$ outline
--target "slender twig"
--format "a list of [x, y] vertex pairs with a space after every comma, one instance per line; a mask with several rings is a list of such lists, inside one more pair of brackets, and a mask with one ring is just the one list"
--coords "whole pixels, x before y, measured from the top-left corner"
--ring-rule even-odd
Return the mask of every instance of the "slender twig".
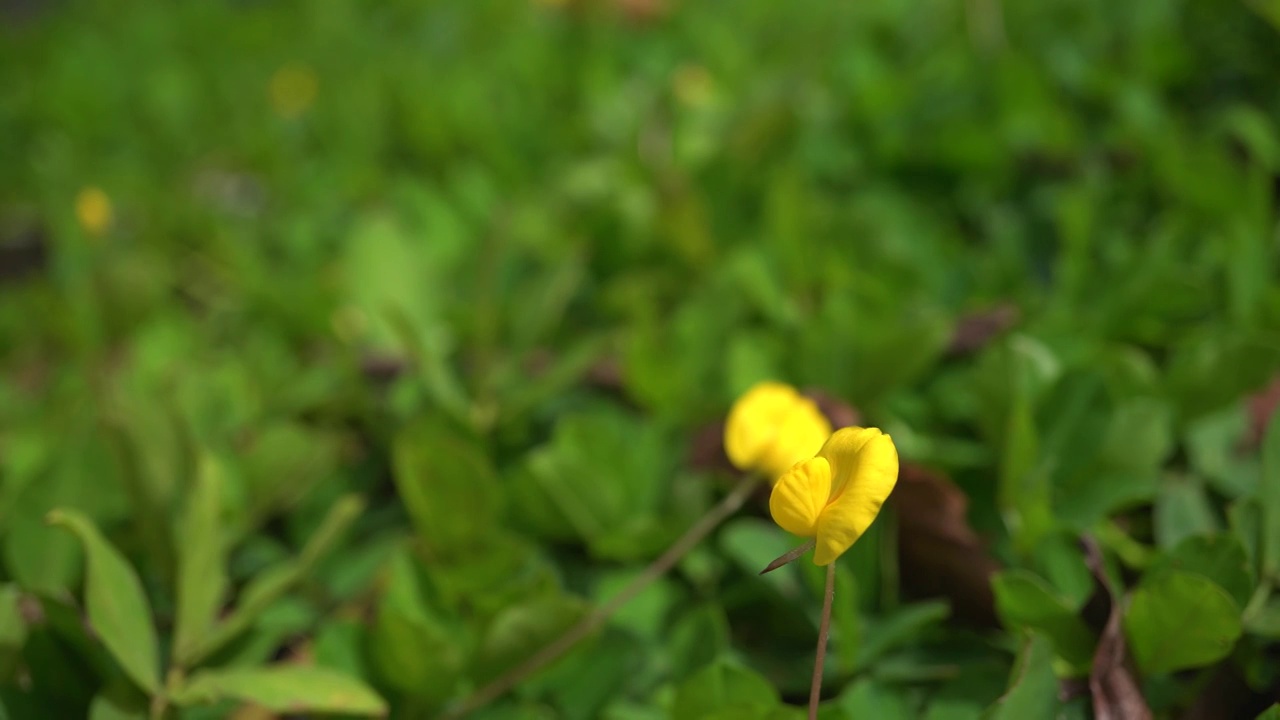
[[809, 702], [809, 720], [817, 720], [823, 674], [834, 594], [835, 576], [835, 565], [833, 561], [827, 566], [826, 585], [820, 626]]
[[590, 612], [565, 632], [526, 660], [467, 697], [461, 704], [441, 715], [441, 720], [457, 720], [499, 698], [531, 675], [561, 656], [584, 638], [603, 625], [614, 613], [669, 570], [707, 535], [741, 507], [759, 482], [759, 476], [751, 475], [743, 478], [736, 487], [697, 521], [659, 557], [617, 594]]

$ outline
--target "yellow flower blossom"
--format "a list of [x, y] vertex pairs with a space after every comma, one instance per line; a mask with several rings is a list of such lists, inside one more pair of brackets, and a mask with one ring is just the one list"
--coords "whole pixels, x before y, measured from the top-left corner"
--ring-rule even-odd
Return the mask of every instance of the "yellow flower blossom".
[[86, 187], [77, 194], [75, 201], [75, 214], [82, 229], [91, 237], [101, 237], [111, 225], [114, 215], [111, 200], [104, 191], [96, 187]]
[[814, 561], [819, 566], [828, 565], [851, 547], [873, 522], [897, 481], [899, 466], [898, 454], [890, 436], [875, 428], [850, 427], [835, 431], [814, 458], [798, 463], [779, 479], [773, 489], [769, 504], [772, 517], [779, 526], [796, 536], [816, 538]]
[[725, 427], [724, 443], [729, 460], [740, 469], [765, 471], [771, 480], [780, 476], [796, 463], [814, 455], [831, 433], [830, 423], [813, 401], [803, 396], [793, 387], [779, 382], [762, 382], [752, 387], [737, 400], [730, 412]]

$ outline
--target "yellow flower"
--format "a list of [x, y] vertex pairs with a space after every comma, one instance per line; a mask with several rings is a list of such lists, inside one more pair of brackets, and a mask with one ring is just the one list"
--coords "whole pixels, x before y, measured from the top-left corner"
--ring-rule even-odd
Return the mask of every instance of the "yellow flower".
[[813, 401], [803, 396], [793, 387], [779, 382], [763, 382], [754, 386], [738, 399], [731, 410], [726, 423], [724, 441], [728, 457], [735, 466], [744, 470], [759, 470], [768, 474], [771, 480], [785, 473], [792, 465], [813, 455], [831, 433], [830, 423]]
[[113, 208], [110, 199], [105, 192], [96, 187], [88, 187], [81, 190], [77, 195], [75, 201], [75, 214], [82, 229], [92, 237], [99, 237], [103, 235], [113, 220]]
[[896, 448], [890, 436], [875, 428], [850, 427], [835, 431], [815, 457], [797, 464], [777, 481], [770, 497], [770, 511], [775, 522], [785, 530], [800, 537], [816, 537], [814, 563], [820, 566], [828, 565], [851, 547], [875, 519], [897, 481], [899, 464]]

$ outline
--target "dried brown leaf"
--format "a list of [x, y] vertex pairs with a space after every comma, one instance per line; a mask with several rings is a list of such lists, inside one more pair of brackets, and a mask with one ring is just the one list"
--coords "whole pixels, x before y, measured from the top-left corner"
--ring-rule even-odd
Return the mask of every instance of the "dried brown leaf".
[[967, 517], [968, 499], [964, 492], [945, 476], [918, 465], [907, 463], [902, 465], [898, 484], [892, 497], [898, 518], [900, 571], [906, 590], [918, 596], [949, 598], [957, 616], [977, 625], [989, 627], [997, 626], [990, 580], [1001, 566], [989, 553], [983, 541], [969, 524]]

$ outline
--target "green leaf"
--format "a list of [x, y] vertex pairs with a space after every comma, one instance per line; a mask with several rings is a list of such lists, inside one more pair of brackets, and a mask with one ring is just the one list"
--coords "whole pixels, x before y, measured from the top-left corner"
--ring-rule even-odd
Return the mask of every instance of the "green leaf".
[[1219, 529], [1219, 523], [1202, 485], [1192, 478], [1170, 475], [1162, 481], [1156, 501], [1154, 521], [1157, 544], [1162, 548], [1172, 548], [1188, 537], [1214, 533]]
[[28, 636], [28, 628], [21, 611], [22, 596], [17, 586], [9, 584], [0, 585], [0, 678], [10, 678]]
[[672, 677], [686, 677], [693, 674], [696, 670], [709, 664], [729, 648], [729, 625], [723, 608], [717, 603], [707, 602], [688, 611], [674, 623], [668, 635], [665, 649]]
[[688, 678], [677, 689], [671, 712], [671, 720], [702, 720], [709, 718], [755, 717], [778, 706], [780, 701], [777, 691], [766, 679], [748, 669], [722, 661], [717, 661]]
[[1280, 581], [1280, 410], [1271, 417], [1262, 445], [1262, 472], [1259, 485], [1259, 496], [1262, 508], [1262, 574], [1268, 580], [1273, 582]]
[[47, 522], [73, 532], [83, 547], [86, 558], [85, 604], [90, 623], [104, 644], [131, 679], [151, 695], [160, 691], [160, 665], [157, 640], [150, 605], [137, 575], [127, 561], [100, 533], [92, 521], [80, 513], [72, 510], [55, 510], [48, 515]]
[[347, 495], [335, 503], [296, 559], [285, 560], [259, 572], [241, 593], [234, 611], [220, 622], [214, 625], [195, 649], [191, 651], [188, 661], [193, 664], [221, 648], [247, 629], [276, 601], [305, 576], [319, 559], [327, 553], [364, 509], [364, 500], [357, 495]]
[[136, 705], [115, 697], [108, 693], [103, 693], [95, 697], [89, 709], [88, 720], [145, 720], [148, 716], [145, 704], [140, 707]]
[[460, 678], [463, 665], [463, 647], [443, 623], [434, 616], [425, 598], [417, 572], [409, 555], [401, 552], [392, 560], [388, 585], [379, 603], [370, 641], [370, 655], [380, 674], [390, 686], [403, 693], [432, 705], [448, 700]]
[[857, 647], [857, 669], [874, 668], [876, 662], [892, 651], [917, 639], [931, 627], [940, 624], [950, 616], [951, 609], [946, 601], [937, 600], [913, 604], [899, 609], [869, 625], [864, 639]]
[[1255, 720], [1280, 720], [1280, 704], [1276, 704], [1263, 711], [1262, 713], [1255, 718]]
[[1217, 490], [1232, 498], [1239, 498], [1256, 494], [1259, 483], [1259, 459], [1255, 453], [1242, 454], [1237, 451], [1240, 438], [1247, 436], [1250, 421], [1248, 408], [1242, 402], [1221, 411], [1203, 417], [1190, 424], [1185, 433], [1185, 446], [1191, 468], [1199, 475], [1205, 478]]
[[1201, 575], [1215, 582], [1229, 593], [1241, 608], [1247, 605], [1257, 584], [1244, 546], [1236, 536], [1225, 532], [1212, 535], [1200, 535], [1186, 538], [1170, 551], [1161, 555], [1146, 571], [1150, 576], [1166, 570], [1179, 570]]
[[1058, 681], [1053, 670], [1053, 646], [1049, 639], [1032, 632], [1026, 637], [1012, 672], [1008, 689], [1002, 697], [989, 707], [984, 715], [984, 720], [1029, 720], [1033, 718], [1052, 718], [1058, 703]]
[[530, 600], [508, 607], [494, 618], [487, 629], [475, 657], [473, 673], [477, 682], [486, 682], [495, 678], [529, 657], [576, 624], [586, 611], [583, 601], [569, 596], [548, 596]]
[[999, 573], [992, 581], [998, 614], [1006, 624], [1015, 627], [1025, 627], [1038, 631], [1051, 640], [1058, 655], [1077, 669], [1086, 669], [1091, 660], [1097, 637], [1070, 606], [1053, 592], [1049, 585], [1032, 573], [1017, 568]]
[[363, 682], [326, 668], [291, 665], [258, 668], [207, 670], [197, 672], [173, 694], [174, 702], [183, 706], [212, 703], [227, 699], [251, 702], [271, 711], [283, 713], [325, 712], [369, 716], [383, 716], [388, 710], [386, 702]]
[[434, 551], [452, 554], [463, 553], [477, 544], [480, 537], [489, 532], [496, 521], [501, 499], [494, 471], [487, 458], [472, 441], [436, 423], [423, 422], [406, 428], [395, 437], [393, 448], [395, 484], [419, 535]]
[[853, 684], [846, 689], [833, 704], [842, 711], [845, 718], [881, 718], [885, 720], [905, 719], [913, 716], [909, 700], [903, 691], [879, 683], [870, 679], [864, 679]]
[[1180, 571], [1166, 571], [1157, 575], [1146, 577], [1132, 593], [1125, 615], [1125, 628], [1135, 660], [1146, 673], [1155, 674], [1208, 665], [1228, 655], [1242, 632], [1240, 609], [1227, 591], [1203, 576]]
[[181, 667], [189, 667], [201, 642], [212, 627], [227, 587], [224, 542], [222, 534], [222, 472], [214, 458], [207, 455], [202, 458], [194, 486], [189, 492], [181, 523], [177, 529], [178, 575], [177, 601], [173, 645], [174, 663]]
[[1071, 533], [1054, 533], [1046, 536], [1036, 547], [1034, 554], [1035, 569], [1051, 583], [1059, 597], [1063, 599], [1070, 608], [1078, 612], [1094, 591], [1094, 579], [1087, 566], [1078, 541]]

